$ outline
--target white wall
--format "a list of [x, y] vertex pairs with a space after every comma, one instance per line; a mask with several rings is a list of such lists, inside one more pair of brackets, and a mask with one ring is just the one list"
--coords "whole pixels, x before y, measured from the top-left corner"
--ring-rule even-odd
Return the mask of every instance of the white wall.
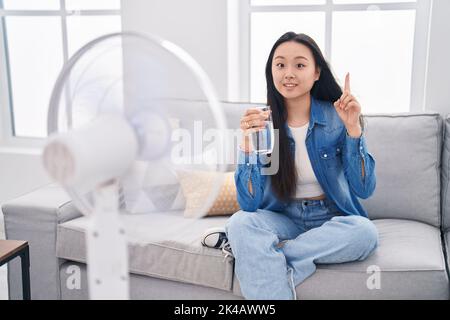
[[36, 154], [23, 153], [19, 151], [13, 151], [9, 152], [5, 150], [0, 151], [0, 203], [18, 196], [35, 189], [50, 182], [41, 165], [40, 156]]
[[212, 81], [220, 100], [226, 100], [227, 94], [227, 0], [191, 0], [187, 1], [173, 0], [122, 0], [122, 30], [129, 30], [153, 34], [177, 44], [189, 53], [204, 69]]
[[426, 105], [428, 109], [436, 111], [443, 115], [450, 114], [450, 43], [449, 39], [450, 29], [450, 1], [446, 0], [434, 0], [433, 3], [431, 24], [430, 45], [426, 94]]

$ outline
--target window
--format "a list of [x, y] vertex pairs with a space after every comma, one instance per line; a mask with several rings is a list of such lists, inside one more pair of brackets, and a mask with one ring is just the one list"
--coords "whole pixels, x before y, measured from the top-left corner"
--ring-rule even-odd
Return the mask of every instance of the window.
[[[52, 89], [58, 75], [64, 63], [82, 46], [94, 38], [107, 33], [121, 31], [120, 6], [120, 0], [0, 0], [0, 8], [1, 28], [0, 65], [2, 70], [6, 70], [6, 76], [2, 75], [1, 96], [8, 97], [0, 102], [9, 106], [7, 118], [2, 116], [3, 126], [9, 129], [3, 130], [3, 134], [12, 137], [28, 137], [39, 138], [47, 136], [47, 109]], [[8, 124], [4, 124], [8, 119], [12, 121]]]
[[[243, 37], [248, 39], [248, 47], [241, 37], [241, 50], [239, 54], [241, 73], [239, 79], [241, 85], [240, 98], [254, 102], [266, 102], [265, 64], [273, 43], [285, 32], [290, 31], [308, 34], [317, 42], [330, 65], [338, 81], [342, 84], [346, 73], [350, 71], [352, 79], [352, 91], [358, 98], [363, 108], [363, 113], [392, 113], [422, 110], [426, 67], [428, 27], [430, 0], [397, 0], [393, 1], [385, 0], [247, 0], [239, 8], [239, 18], [243, 32]], [[242, 85], [248, 81], [249, 86]], [[248, 66], [247, 70], [241, 66]]]

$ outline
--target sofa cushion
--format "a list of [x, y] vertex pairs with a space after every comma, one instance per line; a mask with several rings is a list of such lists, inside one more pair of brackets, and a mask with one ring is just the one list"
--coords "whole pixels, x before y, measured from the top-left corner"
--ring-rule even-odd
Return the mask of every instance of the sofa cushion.
[[183, 171], [179, 170], [178, 175], [179, 179], [186, 203], [184, 211], [184, 216], [188, 218], [197, 216], [201, 211], [198, 209], [203, 207], [206, 199], [210, 196], [211, 190], [218, 181], [222, 183], [218, 194], [207, 212], [206, 216], [222, 216], [231, 215], [240, 210], [240, 209], [236, 196], [236, 190], [234, 178], [234, 171], [228, 172], [198, 171]]
[[387, 218], [402, 219], [408, 219], [427, 223], [437, 227], [441, 226], [440, 194], [441, 190], [440, 171], [443, 124], [442, 117], [438, 114], [417, 114], [409, 113], [407, 114], [382, 114], [366, 116], [367, 121], [366, 136], [369, 152], [374, 156], [376, 163], [377, 186], [372, 196], [367, 199], [361, 199], [361, 203], [367, 211], [371, 219], [383, 219]]
[[450, 115], [448, 115], [445, 120], [444, 125], [444, 139], [442, 161], [442, 173], [441, 177], [442, 181], [442, 192], [441, 196], [442, 202], [442, 218], [443, 230], [450, 230]]
[[[379, 232], [380, 240], [378, 249], [365, 261], [339, 264], [319, 265], [316, 272], [297, 287], [298, 299], [395, 299], [399, 298], [414, 299], [418, 298], [449, 299], [449, 286], [439, 228], [434, 227], [420, 222], [395, 219], [373, 220]], [[242, 296], [238, 281], [233, 274], [233, 259], [229, 257], [225, 259], [220, 250], [201, 247], [200, 242], [201, 233], [208, 227], [225, 225], [227, 217], [211, 217], [195, 220], [183, 218], [177, 215], [150, 214], [123, 217], [130, 241], [130, 269], [132, 273], [231, 291], [238, 296]], [[84, 232], [87, 220], [83, 217], [58, 225], [57, 252], [58, 257], [85, 263], [85, 251]], [[367, 282], [374, 278], [373, 270], [380, 276], [380, 288], [368, 289]]]
[[[320, 264], [314, 274], [308, 278], [296, 288], [298, 299], [449, 299], [449, 284], [446, 272], [440, 233], [438, 228], [420, 222], [392, 219], [373, 220], [379, 232], [379, 245], [372, 255], [363, 261], [338, 264]], [[236, 295], [241, 295], [238, 281], [235, 277], [233, 290]]]
[[[126, 215], [122, 216], [129, 243], [129, 262], [130, 272], [143, 275], [195, 284], [231, 291], [233, 270], [233, 259], [229, 257], [225, 258], [222, 251], [202, 246], [200, 241], [203, 233], [207, 228], [224, 225], [227, 217], [210, 217], [199, 219], [183, 218], [182, 212], [175, 212], [169, 213], [154, 213], [138, 215]], [[56, 254], [60, 258], [81, 262], [86, 262], [86, 250], [84, 234], [89, 218], [81, 217], [58, 225], [57, 234]]]

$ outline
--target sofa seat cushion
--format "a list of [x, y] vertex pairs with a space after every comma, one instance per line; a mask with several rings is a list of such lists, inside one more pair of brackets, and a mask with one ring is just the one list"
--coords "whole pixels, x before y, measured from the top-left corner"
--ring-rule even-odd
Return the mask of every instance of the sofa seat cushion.
[[[221, 250], [208, 248], [201, 245], [201, 237], [206, 228], [221, 226], [225, 224], [228, 217], [208, 217], [200, 219], [183, 218], [182, 212], [174, 212], [170, 213], [155, 213], [135, 215], [122, 215], [123, 221], [129, 243], [129, 267], [131, 273], [146, 275], [158, 278], [184, 282], [231, 291], [233, 275], [233, 258], [225, 257]], [[86, 246], [84, 236], [88, 220], [86, 217], [81, 217], [58, 225], [56, 253], [59, 258], [86, 263]], [[109, 248], [112, 252], [115, 248]]]
[[[372, 255], [363, 261], [338, 264], [319, 264], [315, 273], [296, 288], [298, 299], [449, 299], [449, 284], [446, 269], [440, 230], [433, 226], [420, 222], [396, 219], [373, 220], [379, 232], [379, 245]], [[236, 278], [234, 289], [235, 294], [242, 295]]]
[[[316, 272], [297, 287], [298, 299], [449, 299], [449, 284], [440, 232], [436, 227], [417, 221], [394, 219], [373, 220], [379, 232], [379, 245], [375, 252], [364, 261], [338, 264], [318, 264]], [[200, 239], [204, 230], [209, 227], [225, 225], [228, 217], [209, 217], [197, 220], [183, 218], [177, 215], [149, 214], [147, 215], [124, 216], [124, 223], [127, 228], [130, 241], [130, 269], [133, 273], [232, 291], [236, 296], [242, 296], [238, 281], [233, 272], [233, 260], [229, 257], [224, 260], [221, 250], [206, 248], [201, 246]], [[84, 232], [87, 220], [83, 217], [58, 225], [57, 253], [58, 257], [85, 263], [85, 251]]]

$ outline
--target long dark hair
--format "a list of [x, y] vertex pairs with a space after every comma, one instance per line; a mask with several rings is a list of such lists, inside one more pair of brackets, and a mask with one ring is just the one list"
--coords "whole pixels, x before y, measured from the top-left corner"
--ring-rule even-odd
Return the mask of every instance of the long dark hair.
[[[272, 61], [276, 48], [283, 43], [289, 41], [295, 41], [306, 46], [312, 51], [315, 62], [316, 68], [321, 68], [320, 77], [314, 84], [310, 92], [313, 97], [319, 100], [328, 101], [333, 103], [341, 97], [343, 91], [335, 79], [319, 47], [313, 39], [307, 35], [302, 33], [287, 32], [280, 37], [275, 43], [272, 48], [266, 64], [267, 99], [267, 103], [271, 108], [274, 128], [279, 130], [279, 143], [274, 146], [273, 152], [278, 152], [279, 158], [279, 168], [277, 173], [271, 176], [272, 189], [281, 200], [288, 201], [295, 197], [297, 178], [294, 155], [291, 154], [288, 141], [286, 129], [284, 125], [287, 120], [287, 111], [284, 104], [284, 98], [277, 90], [274, 84], [272, 72]], [[361, 113], [359, 120], [362, 128], [364, 131], [364, 120]]]

